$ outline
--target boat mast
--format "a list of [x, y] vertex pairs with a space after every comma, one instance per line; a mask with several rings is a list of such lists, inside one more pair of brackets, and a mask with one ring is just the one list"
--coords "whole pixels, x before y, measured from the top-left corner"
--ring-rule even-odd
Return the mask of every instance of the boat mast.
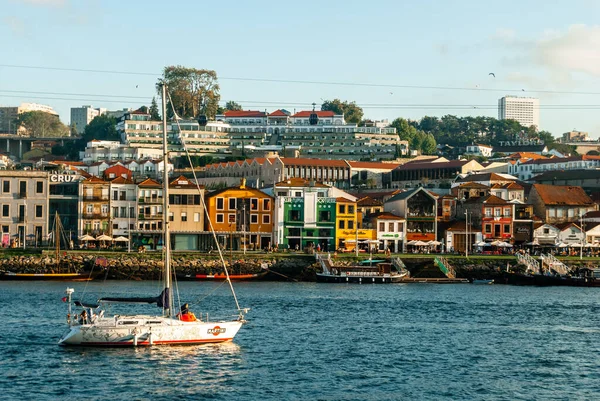
[[164, 237], [163, 242], [165, 259], [164, 257], [164, 276], [165, 290], [168, 295], [167, 313], [170, 318], [173, 314], [173, 304], [172, 297], [170, 293], [171, 281], [170, 248], [169, 217], [169, 213], [168, 208], [169, 204], [168, 185], [169, 187], [168, 164], [167, 117], [166, 104], [166, 85], [163, 81], [160, 85], [162, 90], [162, 119], [163, 141], [163, 227]]

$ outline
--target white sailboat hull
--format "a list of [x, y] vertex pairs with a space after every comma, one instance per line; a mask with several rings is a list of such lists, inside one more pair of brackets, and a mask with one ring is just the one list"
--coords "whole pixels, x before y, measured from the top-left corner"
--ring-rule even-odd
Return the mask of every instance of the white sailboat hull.
[[114, 318], [103, 318], [92, 324], [72, 325], [59, 342], [59, 345], [70, 346], [124, 346], [187, 345], [224, 342], [231, 341], [244, 323], [240, 320], [232, 321], [208, 322], [199, 321], [191, 322], [181, 321], [177, 319], [162, 317], [140, 316], [119, 316]]

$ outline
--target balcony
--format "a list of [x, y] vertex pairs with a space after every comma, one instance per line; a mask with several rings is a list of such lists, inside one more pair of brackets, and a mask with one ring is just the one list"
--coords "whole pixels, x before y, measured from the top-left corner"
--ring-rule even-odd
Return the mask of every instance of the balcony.
[[85, 219], [107, 219], [109, 218], [109, 214], [107, 213], [101, 213], [93, 212], [91, 213], [83, 213], [82, 217]]
[[152, 197], [140, 197], [138, 200], [139, 203], [150, 204], [162, 204], [163, 202], [163, 198], [162, 196], [158, 197], [159, 196], [154, 196]]
[[27, 192], [25, 191], [19, 191], [18, 196], [19, 199], [26, 199], [27, 197]]
[[109, 201], [109, 196], [107, 195], [84, 195], [83, 198], [84, 201]]
[[154, 220], [163, 219], [163, 213], [149, 214], [145, 214], [141, 213], [139, 214], [138, 215], [138, 219], [141, 220]]

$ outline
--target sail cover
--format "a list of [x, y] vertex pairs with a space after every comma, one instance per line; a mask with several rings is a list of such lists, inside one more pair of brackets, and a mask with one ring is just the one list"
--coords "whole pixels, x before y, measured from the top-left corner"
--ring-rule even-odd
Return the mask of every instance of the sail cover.
[[155, 297], [105, 297], [98, 300], [98, 302], [107, 303], [131, 303], [148, 304], [152, 304], [156, 303], [158, 307], [164, 307], [169, 305], [169, 291], [166, 287], [159, 296]]

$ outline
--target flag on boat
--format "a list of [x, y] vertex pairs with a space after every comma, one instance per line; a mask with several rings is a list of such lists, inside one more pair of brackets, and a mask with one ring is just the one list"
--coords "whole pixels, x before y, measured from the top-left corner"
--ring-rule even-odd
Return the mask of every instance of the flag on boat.
[[65, 302], [67, 302], [67, 297], [62, 297], [62, 301]]

